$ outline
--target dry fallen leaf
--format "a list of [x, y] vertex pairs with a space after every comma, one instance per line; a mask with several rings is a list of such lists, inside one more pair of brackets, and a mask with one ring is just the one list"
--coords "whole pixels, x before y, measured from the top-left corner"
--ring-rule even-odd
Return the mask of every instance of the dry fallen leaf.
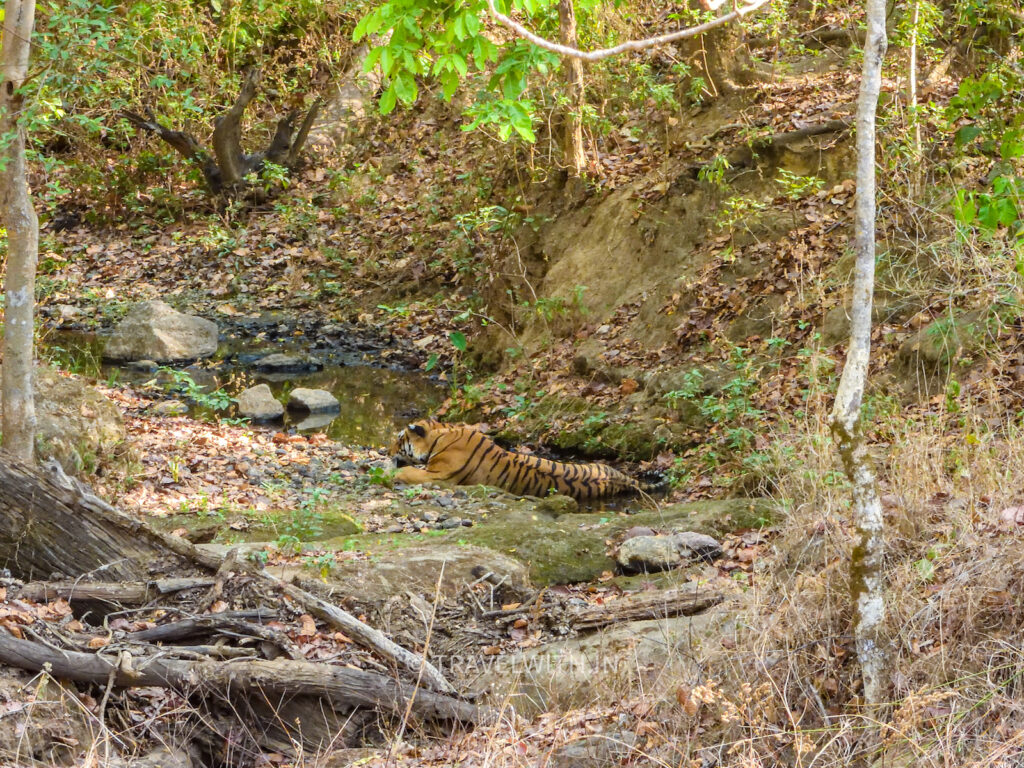
[[308, 614], [304, 614], [298, 618], [301, 625], [301, 627], [298, 633], [299, 636], [307, 637], [316, 636], [316, 626], [314, 618]]

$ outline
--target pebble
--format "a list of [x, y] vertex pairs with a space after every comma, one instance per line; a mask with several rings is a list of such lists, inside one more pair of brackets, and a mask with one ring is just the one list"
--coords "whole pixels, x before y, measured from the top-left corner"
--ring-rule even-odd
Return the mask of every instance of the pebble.
[[455, 517], [451, 517], [446, 519], [439, 524], [442, 529], [451, 529], [458, 528], [463, 526], [463, 521], [459, 518]]
[[429, 522], [434, 522], [438, 521], [439, 517], [437, 513], [429, 510], [425, 510], [418, 516], [423, 520]]

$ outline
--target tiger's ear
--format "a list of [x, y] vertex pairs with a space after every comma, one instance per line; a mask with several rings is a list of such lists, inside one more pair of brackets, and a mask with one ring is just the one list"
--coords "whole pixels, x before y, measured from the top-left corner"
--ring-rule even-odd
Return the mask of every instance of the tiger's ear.
[[426, 433], [426, 429], [423, 425], [415, 423], [408, 426], [409, 431], [421, 437], [424, 437]]

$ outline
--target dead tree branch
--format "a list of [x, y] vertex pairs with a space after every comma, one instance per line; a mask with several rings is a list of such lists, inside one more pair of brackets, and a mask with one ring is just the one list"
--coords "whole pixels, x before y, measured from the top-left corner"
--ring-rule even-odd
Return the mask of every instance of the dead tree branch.
[[[569, 58], [590, 61], [597, 61], [626, 52], [639, 51], [689, 38], [695, 37], [739, 19], [765, 5], [770, 0], [752, 0], [742, 5], [734, 5], [734, 11], [702, 24], [653, 37], [640, 40], [632, 40], [610, 48], [585, 51], [550, 41], [534, 33], [508, 16], [498, 11], [493, 0], [487, 0], [488, 6], [491, 16], [518, 36], [542, 48]], [[707, 5], [710, 11], [724, 4], [725, 0], [712, 0]]]
[[305, 115], [297, 134], [294, 127], [300, 113], [298, 109], [292, 110], [278, 122], [272, 139], [266, 150], [246, 154], [242, 148], [242, 119], [246, 109], [256, 96], [261, 76], [259, 69], [253, 69], [247, 75], [236, 99], [230, 108], [215, 118], [211, 153], [190, 133], [171, 129], [159, 123], [148, 108], [145, 117], [135, 112], [125, 111], [120, 114], [138, 129], [155, 134], [179, 153], [200, 167], [209, 190], [214, 195], [237, 195], [247, 188], [245, 177], [254, 172], [259, 172], [267, 161], [283, 165], [293, 171], [299, 166], [301, 153], [311, 126], [321, 107], [321, 99], [316, 99]]
[[124, 653], [114, 658], [88, 653], [57, 649], [14, 637], [6, 632], [0, 632], [0, 662], [33, 672], [48, 670], [54, 677], [98, 684], [112, 683], [119, 687], [159, 686], [169, 687], [186, 695], [225, 696], [249, 695], [266, 698], [316, 695], [336, 708], [371, 707], [401, 716], [407, 709], [420, 719], [476, 723], [482, 715], [477, 707], [454, 697], [420, 689], [379, 674], [358, 669], [290, 660], [235, 660], [228, 662], [208, 660], [180, 660], [164, 658], [156, 647], [152, 656], [133, 658]]

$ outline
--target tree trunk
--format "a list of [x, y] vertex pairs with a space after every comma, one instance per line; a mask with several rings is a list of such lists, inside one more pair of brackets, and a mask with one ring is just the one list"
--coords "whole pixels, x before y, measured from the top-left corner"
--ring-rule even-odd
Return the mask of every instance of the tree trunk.
[[50, 577], [54, 572], [76, 577], [82, 575], [127, 581], [144, 581], [146, 576], [147, 564], [157, 558], [178, 555], [155, 537], [146, 535], [139, 523], [117, 511], [59, 472], [51, 478], [17, 462], [0, 461], [0, 565], [9, 568], [16, 577], [25, 580]]
[[865, 703], [877, 707], [886, 700], [889, 688], [887, 651], [882, 633], [885, 616], [884, 589], [884, 520], [865, 438], [861, 409], [866, 385], [870, 356], [872, 307], [875, 261], [875, 118], [881, 83], [881, 68], [887, 45], [885, 24], [886, 0], [867, 0], [867, 32], [857, 113], [857, 153], [855, 231], [856, 259], [852, 294], [850, 343], [831, 418], [831, 426], [844, 467], [852, 486], [852, 508], [859, 539], [851, 559], [851, 590], [855, 607], [854, 632], [858, 657], [862, 671]]
[[34, 438], [36, 423], [32, 381], [34, 354], [34, 293], [38, 246], [38, 222], [28, 189], [25, 164], [25, 135], [20, 119], [25, 97], [19, 92], [27, 76], [31, 35], [34, 24], [34, 0], [6, 0], [2, 44], [0, 54], [0, 137], [5, 137], [8, 143], [0, 151], [0, 218], [7, 232], [8, 254], [4, 278], [5, 294], [2, 384], [2, 430], [3, 450], [21, 461], [32, 462], [34, 458]]
[[[578, 59], [572, 58], [564, 61], [568, 105], [564, 114], [562, 145], [564, 163], [571, 174], [577, 176], [581, 174], [585, 165], [585, 157], [582, 134], [582, 111], [584, 104], [584, 90], [582, 62]], [[561, 44], [575, 48], [578, 44], [576, 20], [573, 0], [559, 0], [559, 13], [560, 39]]]

